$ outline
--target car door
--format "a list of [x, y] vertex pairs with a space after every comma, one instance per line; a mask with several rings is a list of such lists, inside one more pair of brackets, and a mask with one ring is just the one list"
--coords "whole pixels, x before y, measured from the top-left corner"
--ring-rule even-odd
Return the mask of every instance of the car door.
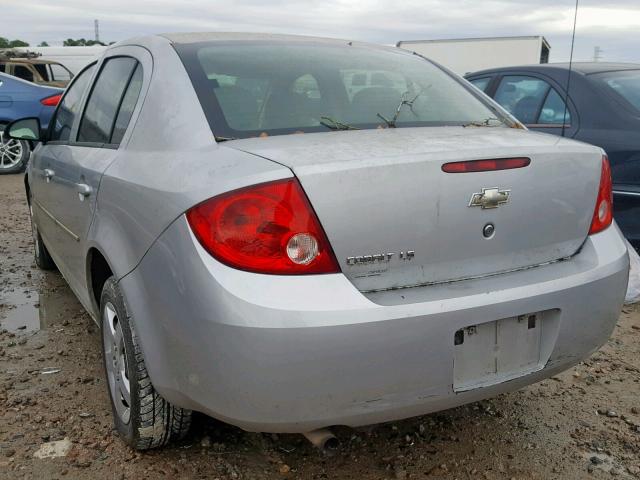
[[62, 260], [67, 280], [81, 300], [86, 300], [86, 256], [87, 248], [86, 239], [96, 205], [96, 195], [103, 172], [116, 157], [119, 147], [126, 138], [127, 127], [138, 101], [145, 76], [148, 81], [151, 69], [151, 57], [147, 51], [138, 47], [121, 47], [112, 49], [97, 67], [97, 72], [83, 102], [82, 114], [71, 129], [70, 140], [60, 147], [57, 163], [52, 166], [56, 188], [49, 193], [49, 204], [59, 226], [58, 231], [66, 234], [66, 241], [56, 244], [56, 253]]
[[515, 72], [501, 75], [493, 93], [494, 100], [532, 130], [559, 135], [563, 135], [563, 118], [565, 119], [564, 126], [564, 135], [568, 137], [574, 137], [579, 129], [577, 112], [571, 102], [566, 106], [564, 99], [565, 94], [553, 80], [540, 74]]
[[96, 64], [92, 63], [76, 76], [75, 80], [66, 91], [50, 122], [46, 142], [37, 146], [32, 154], [28, 172], [32, 199], [33, 216], [45, 244], [62, 273], [67, 275], [67, 266], [63, 253], [63, 244], [70, 241], [77, 242], [77, 236], [60, 219], [64, 206], [58, 204], [70, 189], [62, 180], [69, 176], [63, 172], [69, 168], [71, 153], [70, 145], [71, 134], [79, 120], [82, 103], [95, 70]]

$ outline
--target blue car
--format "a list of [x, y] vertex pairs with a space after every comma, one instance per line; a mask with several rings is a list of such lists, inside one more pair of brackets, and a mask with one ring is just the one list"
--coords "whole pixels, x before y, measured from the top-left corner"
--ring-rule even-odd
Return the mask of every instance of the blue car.
[[30, 146], [28, 142], [21, 140], [15, 140], [5, 137], [3, 130], [5, 125], [14, 120], [25, 117], [39, 117], [42, 127], [46, 129], [50, 119], [61, 97], [62, 89], [37, 85], [12, 76], [0, 73], [0, 174], [16, 173], [22, 170], [25, 166], [30, 154]]
[[564, 136], [602, 147], [608, 153], [613, 178], [614, 216], [623, 233], [636, 250], [640, 250], [640, 64], [598, 63], [573, 63], [564, 127], [566, 88], [569, 69], [569, 64], [550, 64], [499, 68], [468, 74], [465, 78], [515, 116], [531, 130]]

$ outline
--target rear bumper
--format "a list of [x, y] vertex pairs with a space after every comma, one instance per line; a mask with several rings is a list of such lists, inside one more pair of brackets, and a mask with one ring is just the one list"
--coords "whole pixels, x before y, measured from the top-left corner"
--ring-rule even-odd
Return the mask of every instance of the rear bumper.
[[[356, 426], [399, 419], [441, 410], [522, 387], [562, 371], [589, 355], [607, 340], [617, 320], [625, 294], [629, 265], [626, 247], [616, 225], [587, 239], [580, 253], [566, 261], [483, 279], [363, 295], [342, 275], [287, 277], [257, 275], [230, 269], [208, 256], [192, 238], [184, 217], [179, 219], [163, 234], [136, 269], [121, 280], [155, 388], [170, 402], [211, 415], [251, 431], [302, 432], [330, 425]], [[548, 361], [542, 370], [503, 383], [459, 393], [453, 391], [453, 337], [456, 330], [484, 322], [552, 309], [560, 310]]]

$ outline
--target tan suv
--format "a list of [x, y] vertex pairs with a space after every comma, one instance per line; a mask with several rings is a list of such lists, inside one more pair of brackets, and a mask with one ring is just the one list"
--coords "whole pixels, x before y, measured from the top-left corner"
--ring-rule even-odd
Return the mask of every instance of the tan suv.
[[63, 65], [56, 61], [44, 60], [37, 58], [20, 58], [4, 57], [0, 52], [0, 72], [1, 72], [41, 85], [64, 88], [70, 81], [73, 77], [73, 73]]

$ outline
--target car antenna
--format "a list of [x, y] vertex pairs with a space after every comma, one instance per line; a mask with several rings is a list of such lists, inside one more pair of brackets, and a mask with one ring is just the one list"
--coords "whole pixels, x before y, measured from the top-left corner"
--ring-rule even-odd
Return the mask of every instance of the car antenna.
[[569, 68], [566, 87], [565, 96], [565, 100], [562, 129], [561, 137], [565, 137], [566, 122], [568, 106], [569, 97], [569, 93], [571, 78], [573, 58], [574, 49], [577, 18], [579, 4], [579, 0], [576, 0], [573, 28], [571, 46], [570, 56], [569, 63]]

